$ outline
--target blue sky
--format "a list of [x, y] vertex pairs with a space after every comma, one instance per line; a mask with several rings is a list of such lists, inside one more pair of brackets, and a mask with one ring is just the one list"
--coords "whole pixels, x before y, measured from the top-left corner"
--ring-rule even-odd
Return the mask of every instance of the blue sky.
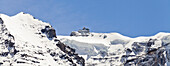
[[170, 32], [170, 1], [166, 0], [0, 0], [0, 13], [3, 13], [11, 16], [16, 14], [20, 12], [23, 12], [28, 13], [32, 15], [36, 18], [41, 20], [45, 22], [49, 22], [57, 31], [57, 34], [62, 35], [69, 35], [71, 31], [74, 31], [80, 29], [85, 26], [86, 27], [90, 28], [92, 32], [104, 33], [117, 32], [130, 37], [144, 36], [148, 36], [153, 35], [159, 32]]

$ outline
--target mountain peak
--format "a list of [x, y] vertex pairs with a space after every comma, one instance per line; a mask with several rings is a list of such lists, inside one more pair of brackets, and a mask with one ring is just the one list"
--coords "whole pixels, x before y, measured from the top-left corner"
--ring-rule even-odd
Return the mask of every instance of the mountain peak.
[[[0, 66], [7, 66], [12, 65], [16, 66], [20, 65], [24, 66], [26, 65], [33, 66], [31, 65], [39, 66], [37, 65], [44, 66], [54, 66], [59, 65], [63, 66], [74, 65], [84, 65], [84, 63], [83, 58], [79, 57], [78, 54], [76, 54], [74, 49], [67, 46], [63, 43], [60, 42], [57, 38], [55, 33], [55, 29], [52, 28], [50, 24], [34, 19], [30, 14], [26, 14], [22, 12], [14, 16], [1, 15], [1, 19], [0, 22], [4, 22], [0, 24], [1, 31], [0, 29], [0, 44]], [[43, 29], [45, 29], [45, 32], [42, 32]], [[66, 49], [68, 50], [65, 50]]]

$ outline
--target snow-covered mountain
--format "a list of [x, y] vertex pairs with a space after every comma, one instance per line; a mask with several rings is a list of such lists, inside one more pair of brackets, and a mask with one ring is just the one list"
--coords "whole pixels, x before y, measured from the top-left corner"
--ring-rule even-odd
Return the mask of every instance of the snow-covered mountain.
[[34, 18], [34, 17], [29, 14], [26, 14], [22, 12], [14, 16], [9, 16], [2, 14], [0, 14], [0, 66], [170, 66], [170, 33], [164, 33], [162, 32], [155, 35], [156, 36], [142, 37], [132, 38], [124, 36], [118, 33], [97, 33], [89, 32], [91, 31], [87, 28], [83, 28], [82, 30], [77, 31], [73, 31], [70, 36], [56, 36], [55, 29], [53, 29], [51, 25]]
[[78, 65], [83, 66], [85, 61], [84, 60], [82, 57], [78, 56], [79, 55], [75, 53], [75, 49], [69, 47], [62, 43], [57, 39], [55, 31], [51, 26], [50, 24], [43, 22], [37, 19], [34, 19], [34, 17], [28, 14], [22, 12], [14, 16], [9, 16], [2, 14], [0, 14], [0, 56], [0, 66], [73, 66]]
[[[154, 36], [146, 37], [142, 37], [132, 38], [124, 36], [118, 33], [94, 33], [80, 32], [81, 30], [77, 31], [75, 31], [71, 33], [71, 36], [58, 36], [58, 37], [62, 42], [71, 47], [76, 49], [76, 52], [82, 56], [86, 59], [86, 65], [90, 65], [103, 66], [144, 66], [170, 66], [170, 33], [165, 33], [161, 32]], [[86, 34], [86, 36], [83, 35]]]

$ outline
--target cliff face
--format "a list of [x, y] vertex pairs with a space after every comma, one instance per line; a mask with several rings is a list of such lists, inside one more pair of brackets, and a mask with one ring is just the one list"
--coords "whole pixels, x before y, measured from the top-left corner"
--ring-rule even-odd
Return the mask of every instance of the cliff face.
[[[170, 43], [163, 43], [162, 44], [161, 40], [154, 39], [150, 39], [149, 41], [144, 43], [136, 42], [132, 44], [133, 48], [132, 46], [132, 50], [126, 50], [127, 52], [125, 53], [129, 53], [133, 52], [136, 54], [134, 55], [123, 55], [121, 59], [125, 66], [137, 65], [140, 66], [151, 66], [149, 65], [154, 66], [165, 66], [169, 64], [169, 57], [170, 57], [169, 55]], [[161, 42], [161, 43], [157, 43], [157, 42]], [[127, 59], [130, 58], [132, 59]], [[140, 54], [141, 53], [143, 54]]]
[[73, 66], [80, 65], [84, 66], [84, 59], [77, 54], [76, 54], [74, 49], [68, 46], [67, 46], [59, 41], [56, 36], [55, 29], [52, 28], [50, 24], [46, 23], [43, 22], [36, 19], [30, 15], [29, 14], [25, 14], [21, 12], [21, 13], [18, 14], [14, 16], [9, 17], [9, 16], [2, 14], [0, 14], [0, 66], [19, 66], [17, 65], [26, 66], [50, 66]]

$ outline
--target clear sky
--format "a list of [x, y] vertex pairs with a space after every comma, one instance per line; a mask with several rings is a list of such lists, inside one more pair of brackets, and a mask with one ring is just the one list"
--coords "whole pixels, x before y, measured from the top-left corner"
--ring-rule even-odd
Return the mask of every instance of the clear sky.
[[130, 37], [143, 36], [147, 36], [154, 35], [159, 32], [170, 32], [170, 0], [0, 0], [0, 13], [6, 14], [11, 16], [16, 14], [20, 12], [23, 12], [28, 13], [32, 15], [36, 18], [41, 20], [45, 22], [49, 22], [57, 31], [57, 34], [62, 35], [69, 35], [71, 31], [74, 31], [83, 28], [84, 26], [89, 28], [93, 32], [103, 33], [118, 32], [122, 34]]

